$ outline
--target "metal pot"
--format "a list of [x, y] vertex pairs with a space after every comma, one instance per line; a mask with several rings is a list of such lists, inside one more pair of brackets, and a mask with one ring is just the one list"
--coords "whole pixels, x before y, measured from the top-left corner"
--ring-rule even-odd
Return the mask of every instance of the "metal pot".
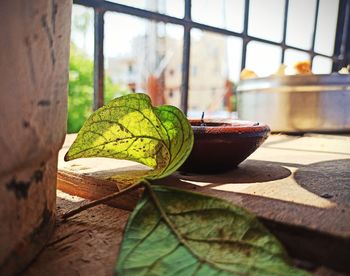
[[240, 82], [237, 88], [238, 104], [237, 106], [239, 119], [259, 121], [268, 124], [273, 132], [350, 132], [350, 75], [332, 74], [325, 75], [298, 75], [278, 77], [277, 76], [262, 78], [249, 79]]

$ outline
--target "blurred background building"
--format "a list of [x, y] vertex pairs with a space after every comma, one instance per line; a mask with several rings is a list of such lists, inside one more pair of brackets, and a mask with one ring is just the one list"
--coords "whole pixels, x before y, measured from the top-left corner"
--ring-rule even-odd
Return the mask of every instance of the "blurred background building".
[[[252, 70], [262, 77], [270, 75], [277, 71], [282, 62], [287, 65], [303, 60], [312, 60], [313, 73], [328, 73], [332, 71], [335, 38], [339, 8], [339, 0], [289, 0], [286, 12], [286, 1], [276, 0], [250, 0], [246, 31], [248, 36], [254, 38], [246, 43], [240, 35], [244, 30], [246, 0], [192, 0], [191, 15], [194, 22], [222, 29], [237, 35], [225, 35], [192, 27], [190, 34], [191, 42], [190, 46], [189, 69], [188, 98], [187, 107], [189, 116], [199, 116], [203, 111], [209, 116], [235, 117], [235, 100], [234, 89], [243, 66]], [[124, 93], [140, 92], [148, 93], [155, 105], [164, 104], [181, 105], [181, 90], [183, 71], [184, 29], [181, 25], [152, 21], [139, 17], [107, 10], [104, 14], [104, 38], [105, 102]], [[93, 83], [92, 79], [94, 44], [94, 9], [89, 7], [89, 0], [84, 0], [84, 5], [74, 4], [72, 26], [72, 53], [86, 60], [84, 67], [90, 67], [91, 79], [84, 84], [85, 96], [90, 98], [89, 102], [92, 106], [93, 92]], [[113, 0], [112, 2], [181, 19], [184, 17], [184, 0]], [[77, 101], [72, 99], [75, 90], [73, 86], [70, 92], [70, 111], [78, 110]], [[80, 79], [78, 70], [79, 66], [71, 66], [71, 79], [76, 81]], [[92, 108], [85, 108], [84, 114], [72, 117], [85, 117], [92, 112]], [[290, 47], [284, 50], [282, 43]], [[288, 19], [284, 25], [285, 14]]]

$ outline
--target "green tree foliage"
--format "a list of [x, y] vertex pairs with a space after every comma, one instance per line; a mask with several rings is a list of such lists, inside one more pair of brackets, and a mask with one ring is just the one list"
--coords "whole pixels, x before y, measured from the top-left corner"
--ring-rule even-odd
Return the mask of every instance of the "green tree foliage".
[[[83, 124], [92, 112], [93, 102], [93, 61], [81, 50], [72, 43], [71, 46], [69, 67], [68, 109], [68, 114], [67, 129], [68, 133], [74, 133], [79, 131]], [[117, 84], [113, 84], [110, 76], [105, 76], [105, 87], [104, 91], [105, 97], [105, 103], [118, 96], [130, 93], [127, 89], [123, 89]]]

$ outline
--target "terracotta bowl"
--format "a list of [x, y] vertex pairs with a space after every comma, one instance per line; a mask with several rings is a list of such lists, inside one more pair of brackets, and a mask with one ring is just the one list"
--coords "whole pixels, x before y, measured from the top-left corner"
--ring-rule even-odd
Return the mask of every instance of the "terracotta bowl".
[[244, 160], [256, 150], [266, 139], [270, 133], [270, 129], [267, 125], [249, 121], [205, 120], [205, 125], [202, 124], [201, 120], [194, 119], [190, 120], [194, 134], [194, 143], [192, 151], [189, 157], [181, 167], [179, 171], [191, 172], [208, 173], [223, 172], [238, 166]]

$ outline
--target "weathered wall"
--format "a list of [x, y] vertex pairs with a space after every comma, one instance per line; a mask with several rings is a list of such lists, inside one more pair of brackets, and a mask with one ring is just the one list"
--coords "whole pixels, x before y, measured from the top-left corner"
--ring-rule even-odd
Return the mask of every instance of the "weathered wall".
[[57, 161], [57, 153], [62, 145], [65, 136], [66, 128], [68, 64], [71, 14], [71, 0], [1, 0], [0, 6], [0, 161], [0, 274], [4, 274], [19, 270], [29, 261], [41, 247], [51, 232], [54, 222]]

